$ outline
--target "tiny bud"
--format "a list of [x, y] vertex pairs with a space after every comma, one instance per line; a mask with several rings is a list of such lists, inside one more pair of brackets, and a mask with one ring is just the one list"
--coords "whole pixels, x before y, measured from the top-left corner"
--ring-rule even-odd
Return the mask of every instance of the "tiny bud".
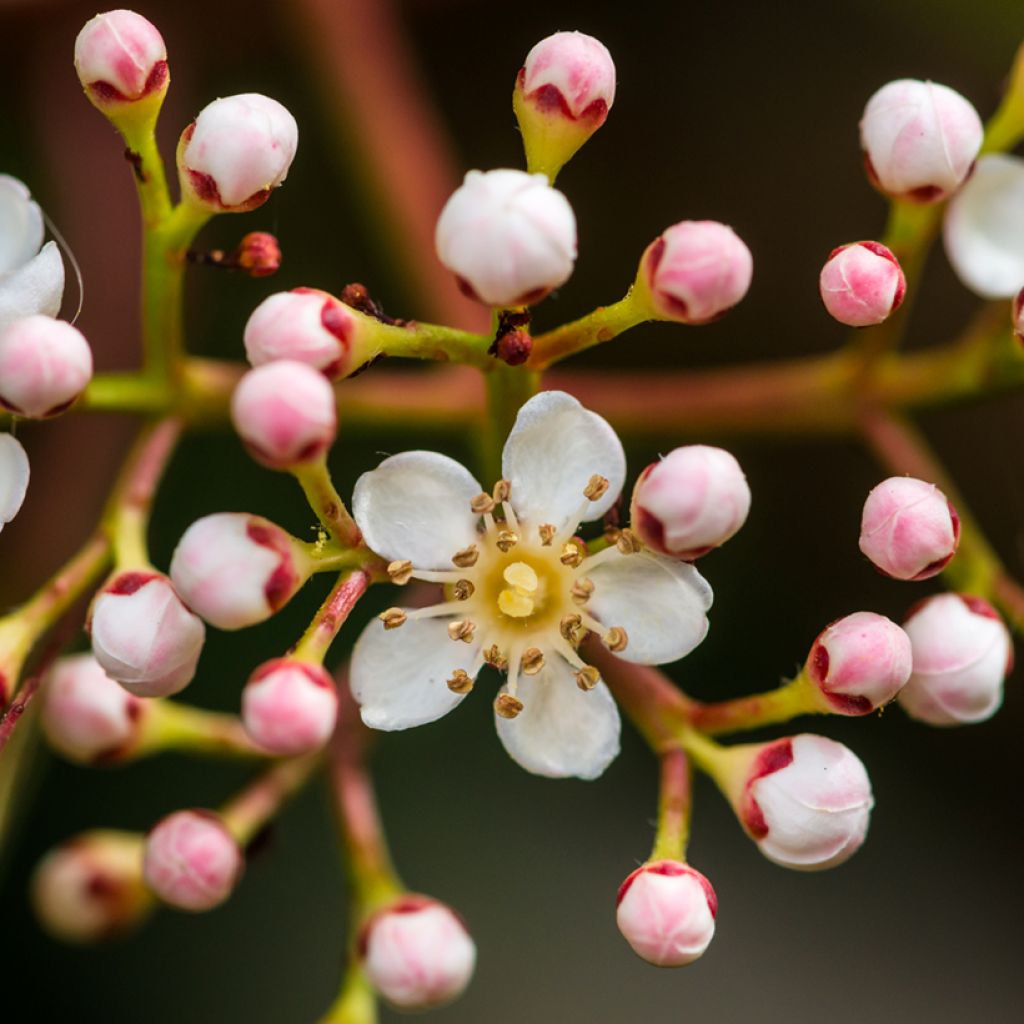
[[513, 102], [530, 168], [544, 173], [553, 179], [559, 170], [604, 122], [614, 100], [616, 84], [615, 65], [606, 47], [594, 37], [578, 32], [558, 32], [537, 43], [530, 51], [516, 81]]
[[339, 300], [325, 292], [307, 288], [299, 288], [291, 291], [274, 294], [263, 301], [251, 314], [244, 330], [244, 343], [248, 360], [254, 366], [285, 359], [305, 363], [319, 370], [330, 380], [344, 378], [375, 355], [376, 351], [369, 347], [367, 326], [361, 318]]
[[274, 275], [280, 268], [282, 257], [279, 243], [274, 235], [264, 232], [251, 232], [244, 236], [232, 254], [231, 259], [232, 265], [245, 272], [252, 278], [262, 278]]
[[847, 616], [829, 625], [815, 640], [807, 659], [805, 670], [808, 677], [821, 691], [826, 709], [844, 715], [863, 715], [882, 707], [896, 697], [909, 678], [912, 668], [911, 640], [900, 627], [883, 616], [868, 612], [859, 612]]
[[20, 442], [10, 433], [4, 432], [0, 434], [0, 530], [18, 514], [26, 496], [30, 473], [29, 460]]
[[661, 860], [644, 864], [627, 877], [618, 891], [616, 917], [619, 930], [637, 955], [655, 966], [664, 967], [685, 966], [695, 961], [705, 952], [714, 935], [718, 903], [715, 891], [705, 876], [682, 862], [671, 860]]
[[284, 530], [264, 518], [243, 513], [218, 513], [198, 519], [185, 531], [172, 556], [170, 575], [175, 587], [187, 605], [210, 624], [226, 630], [238, 629], [264, 621], [286, 604], [308, 578], [310, 569], [304, 562], [301, 544]]
[[495, 342], [492, 350], [494, 355], [509, 366], [518, 366], [527, 362], [532, 352], [533, 344], [532, 338], [528, 331], [522, 330], [513, 330], [502, 334]]
[[735, 808], [741, 823], [766, 858], [782, 866], [800, 870], [817, 870], [835, 866], [848, 859], [862, 844], [866, 836], [873, 800], [869, 778], [861, 761], [847, 747], [827, 738], [810, 734], [745, 747], [750, 759]]
[[853, 327], [864, 327], [882, 323], [902, 304], [906, 289], [905, 277], [896, 257], [886, 246], [871, 240], [840, 246], [832, 251], [821, 272], [819, 279], [819, 289], [822, 300], [829, 314], [840, 323]]
[[459, 189], [448, 200], [437, 223], [435, 243], [440, 262], [455, 274], [463, 291], [476, 300], [497, 307], [532, 305], [570, 277], [576, 256], [576, 220], [567, 198], [549, 185], [543, 174], [529, 174], [516, 170], [497, 170], [488, 172], [470, 171]]
[[936, 486], [910, 477], [893, 477], [882, 482], [869, 493], [864, 505], [859, 544], [861, 552], [883, 573], [899, 580], [922, 580], [939, 574], [954, 556], [959, 542], [960, 522], [954, 507]]
[[1012, 667], [1013, 651], [1009, 632], [995, 609], [981, 598], [955, 594], [941, 594], [926, 599], [916, 606], [903, 626], [911, 641], [913, 656], [913, 673], [898, 697], [900, 704], [911, 717], [935, 726], [971, 724], [988, 719], [1000, 708], [1003, 698], [1003, 682]]
[[653, 318], [697, 325], [715, 320], [736, 304], [747, 294], [752, 278], [752, 257], [748, 248], [730, 227], [713, 221], [683, 221], [669, 228], [647, 248], [641, 260], [637, 281], [637, 290], [650, 307], [649, 315]]
[[743, 525], [749, 512], [751, 497], [747, 481], [736, 459], [726, 450], [702, 445], [694, 445], [675, 449], [661, 460], [647, 467], [641, 474], [634, 488], [631, 505], [632, 530], [646, 546], [659, 553], [681, 559], [692, 560], [719, 546], [732, 537]]
[[0, 405], [19, 416], [36, 419], [57, 415], [71, 405], [91, 380], [93, 369], [92, 353], [84, 336], [71, 324], [42, 315], [33, 315], [16, 320], [0, 331]]
[[49, 744], [71, 760], [85, 763], [108, 759], [133, 746], [139, 735], [143, 719], [150, 710], [145, 701], [129, 693], [106, 674], [94, 657], [84, 654], [60, 659], [47, 675], [43, 691], [41, 725]]
[[522, 701], [508, 693], [501, 693], [496, 699], [494, 703], [495, 711], [498, 716], [507, 719], [515, 719], [522, 711], [524, 706]]
[[89, 99], [100, 111], [108, 113], [151, 96], [163, 97], [169, 83], [166, 46], [157, 28], [139, 14], [124, 9], [98, 14], [83, 27], [75, 41], [74, 60], [77, 73]]
[[367, 978], [375, 990], [392, 1005], [404, 1009], [422, 1009], [439, 1006], [459, 997], [468, 984], [473, 972], [476, 956], [475, 946], [460, 918], [444, 904], [423, 896], [404, 896], [372, 915], [363, 927], [358, 939], [358, 951]]
[[320, 458], [334, 442], [337, 429], [334, 390], [321, 373], [304, 363], [291, 360], [280, 360], [251, 369], [243, 376], [232, 395], [231, 414], [233, 424], [253, 458], [270, 468], [285, 469], [310, 463]]
[[43, 927], [54, 937], [68, 942], [89, 943], [110, 939], [129, 931], [142, 920], [150, 906], [150, 899], [142, 882], [142, 837], [130, 833], [95, 830], [83, 834], [53, 849], [41, 860], [32, 877], [31, 896], [34, 911]]
[[295, 120], [286, 108], [273, 99], [254, 93], [216, 99], [203, 109], [195, 120], [182, 134], [178, 148], [178, 166], [183, 198], [214, 212], [244, 212], [260, 206], [285, 179], [297, 150], [298, 132]]
[[92, 606], [88, 626], [91, 636], [93, 653], [105, 672], [132, 693], [140, 697], [166, 696], [179, 692], [192, 680], [205, 641], [205, 628], [200, 618], [186, 608], [169, 579], [158, 572], [128, 572], [116, 573], [97, 595]]
[[868, 175], [875, 187], [889, 196], [925, 203], [940, 200], [956, 190], [969, 175], [982, 143], [983, 128], [976, 110], [966, 99], [952, 89], [936, 83], [902, 78], [884, 85], [868, 100], [860, 125], [860, 138]]
[[321, 666], [286, 658], [278, 658], [265, 663], [254, 671], [242, 691], [242, 719], [246, 732], [257, 745], [277, 756], [291, 756], [321, 748], [331, 735], [337, 718], [338, 700], [334, 683], [330, 676]]
[[164, 902], [179, 909], [196, 912], [207, 911], [221, 904], [229, 897], [240, 877], [244, 866], [243, 854], [237, 842], [217, 814], [204, 810], [181, 810], [159, 821], [146, 838], [143, 872], [146, 885]]
[[943, 220], [944, 244], [948, 260], [962, 283], [981, 297], [989, 299], [1011, 298], [1024, 286], [1024, 169], [1024, 159], [1013, 155], [987, 154], [979, 160], [973, 174], [949, 204]]

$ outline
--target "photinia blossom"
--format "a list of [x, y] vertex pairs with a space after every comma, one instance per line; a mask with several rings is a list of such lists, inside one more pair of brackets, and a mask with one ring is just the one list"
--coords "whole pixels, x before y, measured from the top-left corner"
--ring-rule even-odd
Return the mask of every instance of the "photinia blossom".
[[608, 424], [565, 392], [543, 392], [522, 406], [501, 457], [503, 478], [488, 496], [465, 467], [444, 455], [419, 450], [392, 456], [357, 481], [353, 512], [369, 548], [391, 561], [388, 573], [399, 583], [410, 578], [447, 585], [449, 600], [420, 610], [392, 608], [365, 629], [352, 652], [351, 685], [365, 724], [380, 730], [398, 730], [435, 721], [460, 703], [485, 663], [507, 672], [507, 681], [495, 704], [499, 737], [511, 756], [528, 771], [547, 776], [596, 778], [618, 753], [620, 722], [615, 702], [596, 671], [576, 651], [585, 635], [593, 631], [621, 658], [641, 664], [669, 663], [689, 653], [705, 636], [712, 589], [692, 565], [649, 552], [626, 530], [618, 543], [588, 557], [584, 543], [574, 538], [579, 522], [599, 519], [615, 504], [626, 475], [622, 445]]
[[0, 432], [0, 530], [17, 515], [24, 501], [27, 491], [30, 473], [29, 460], [21, 444], [12, 434]]

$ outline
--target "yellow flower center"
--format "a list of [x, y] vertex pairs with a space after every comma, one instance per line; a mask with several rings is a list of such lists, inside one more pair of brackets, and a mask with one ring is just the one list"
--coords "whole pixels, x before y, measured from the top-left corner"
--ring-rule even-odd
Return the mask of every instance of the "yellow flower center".
[[530, 616], [535, 611], [538, 595], [539, 579], [535, 570], [527, 562], [517, 561], [506, 566], [502, 574], [503, 578], [510, 586], [500, 591], [497, 602], [499, 608], [504, 614], [514, 618], [524, 618]]

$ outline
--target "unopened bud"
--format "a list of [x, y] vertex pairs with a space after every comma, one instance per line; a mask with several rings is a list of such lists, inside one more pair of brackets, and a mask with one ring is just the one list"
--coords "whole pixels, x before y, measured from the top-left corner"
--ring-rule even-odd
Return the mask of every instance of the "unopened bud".
[[0, 405], [17, 415], [37, 419], [54, 416], [68, 408], [82, 392], [92, 377], [93, 365], [91, 349], [80, 331], [68, 323], [43, 315], [32, 315], [12, 322], [0, 332]]
[[594, 37], [578, 32], [559, 32], [542, 40], [531, 49], [517, 78], [513, 96], [513, 105], [522, 135], [529, 167], [553, 179], [559, 170], [604, 122], [614, 101], [616, 82], [615, 65], [606, 47]]
[[448, 906], [427, 897], [408, 895], [373, 914], [363, 927], [358, 940], [358, 950], [367, 979], [376, 991], [391, 1004], [402, 1009], [423, 1009], [446, 1004], [462, 994], [472, 975], [476, 958], [475, 946], [462, 921]]
[[84, 654], [60, 659], [48, 674], [44, 684], [41, 723], [43, 731], [51, 746], [72, 760], [82, 762], [104, 760], [130, 748], [138, 738], [144, 716], [150, 712], [146, 702], [131, 694], [107, 675], [93, 656]]
[[217, 814], [204, 810], [184, 810], [173, 813], [159, 822], [146, 837], [143, 871], [145, 881], [151, 891], [164, 902], [179, 909], [196, 912], [207, 911], [223, 903], [230, 895], [238, 881], [244, 867], [243, 854], [237, 842]]
[[332, 734], [337, 715], [338, 701], [334, 682], [321, 666], [282, 657], [263, 664], [250, 677], [242, 692], [242, 720], [246, 731], [256, 744], [273, 754], [287, 756], [303, 753], [320, 748]]
[[637, 295], [646, 301], [651, 318], [700, 325], [718, 319], [745, 296], [751, 283], [753, 267], [750, 250], [729, 226], [713, 221], [684, 221], [669, 228], [647, 248], [641, 260], [636, 285]]
[[232, 254], [230, 262], [235, 267], [246, 272], [250, 277], [259, 278], [271, 276], [280, 269], [282, 257], [278, 240], [274, 235], [264, 232], [252, 232], [244, 236]]
[[533, 344], [532, 338], [528, 331], [522, 330], [513, 330], [505, 333], [498, 338], [493, 347], [493, 354], [509, 366], [518, 366], [527, 362], [532, 352]]
[[242, 513], [217, 513], [199, 519], [188, 528], [176, 547], [171, 562], [170, 575], [176, 589], [188, 606], [209, 623], [225, 630], [239, 629], [265, 620], [286, 604], [308, 578], [310, 567], [305, 563], [300, 542], [275, 524], [261, 517]]
[[29, 460], [20, 442], [10, 433], [2, 432], [0, 436], [0, 530], [18, 514], [26, 495], [30, 474]]
[[893, 700], [909, 679], [912, 668], [911, 642], [905, 632], [886, 617], [870, 612], [859, 612], [847, 616], [829, 625], [815, 640], [807, 659], [805, 670], [808, 677], [819, 689], [824, 699], [824, 707], [833, 712], [846, 715], [864, 715]]
[[978, 154], [983, 138], [983, 127], [975, 108], [956, 91], [936, 83], [902, 78], [884, 85], [868, 101], [860, 125], [860, 139], [869, 178], [878, 189], [890, 196], [925, 203], [937, 201], [954, 192], [966, 179]]
[[736, 808], [741, 824], [768, 859], [782, 866], [800, 870], [817, 870], [835, 866], [848, 859], [864, 842], [873, 803], [870, 782], [862, 762], [847, 747], [827, 738], [809, 733], [749, 747], [749, 761]]
[[922, 580], [939, 574], [954, 556], [959, 542], [960, 522], [954, 507], [936, 486], [910, 477], [893, 477], [882, 482], [869, 493], [864, 505], [859, 544], [861, 552], [884, 574], [902, 580]]
[[326, 452], [335, 439], [337, 427], [334, 391], [321, 372], [304, 363], [291, 360], [280, 360], [253, 368], [243, 376], [232, 395], [231, 404], [232, 422], [253, 458], [270, 468], [285, 469], [313, 462]]
[[736, 459], [727, 451], [714, 447], [695, 445], [675, 449], [660, 461], [648, 466], [639, 477], [633, 491], [630, 516], [633, 531], [645, 545], [657, 552], [677, 558], [692, 560], [719, 546], [734, 535], [745, 522], [750, 508], [751, 495], [746, 479]]
[[88, 625], [91, 636], [93, 653], [105, 672], [130, 692], [141, 697], [167, 696], [179, 692], [192, 680], [205, 641], [205, 627], [199, 617], [187, 609], [167, 576], [151, 571], [129, 571], [115, 574], [97, 595], [92, 606]]
[[866, 327], [883, 322], [902, 304], [906, 289], [905, 277], [896, 257], [887, 247], [878, 242], [863, 241], [839, 247], [832, 251], [821, 272], [819, 279], [819, 289], [822, 300], [829, 314], [842, 324], [853, 327]]
[[544, 175], [504, 169], [486, 172], [470, 171], [459, 189], [448, 199], [436, 226], [435, 243], [440, 262], [455, 274], [464, 293], [479, 301], [499, 308], [533, 304], [570, 278], [576, 257], [576, 220], [566, 196], [550, 186]]
[[705, 876], [682, 862], [671, 860], [661, 860], [644, 864], [627, 877], [618, 891], [616, 917], [619, 930], [637, 955], [655, 966], [664, 967], [685, 966], [695, 961], [705, 952], [714, 935], [718, 903], [715, 891]]
[[903, 626], [911, 641], [913, 656], [913, 673], [898, 697], [900, 704], [911, 717], [935, 726], [971, 724], [988, 719], [1000, 708], [1003, 698], [1003, 682], [1013, 665], [1013, 650], [1009, 632], [995, 609], [981, 598], [955, 594], [940, 594], [926, 599], [916, 606]]
[[202, 110], [196, 119], [182, 134], [178, 148], [178, 168], [183, 196], [193, 203], [214, 212], [244, 212], [260, 206], [285, 179], [297, 149], [298, 131], [295, 119], [286, 108], [273, 99], [253, 93], [217, 99]]

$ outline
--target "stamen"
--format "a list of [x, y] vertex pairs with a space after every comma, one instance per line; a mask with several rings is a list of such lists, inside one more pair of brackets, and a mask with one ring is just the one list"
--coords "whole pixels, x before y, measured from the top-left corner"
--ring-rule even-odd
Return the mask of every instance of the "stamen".
[[466, 643], [471, 643], [476, 629], [475, 624], [469, 620], [455, 620], [449, 623], [447, 629], [449, 637], [454, 641], [462, 641]]
[[538, 529], [541, 540], [543, 546], [550, 546], [556, 534], [556, 527], [552, 524], [541, 524]]
[[453, 692], [459, 694], [465, 694], [471, 691], [474, 685], [474, 679], [462, 668], [454, 670], [453, 674], [447, 681], [448, 688]]
[[584, 495], [589, 501], [594, 502], [600, 499], [607, 491], [609, 487], [609, 481], [602, 476], [596, 474], [591, 476], [584, 490]]
[[624, 628], [620, 627], [612, 627], [602, 638], [603, 642], [608, 649], [614, 653], [620, 652], [626, 648], [628, 644], [628, 635]]
[[585, 552], [581, 543], [576, 541], [570, 541], [563, 545], [560, 557], [560, 562], [568, 567], [575, 568], [582, 564], [585, 557]]
[[472, 596], [475, 591], [475, 586], [469, 579], [459, 579], [455, 584], [453, 590], [456, 599], [460, 601], [468, 600]]
[[625, 528], [619, 532], [615, 542], [616, 549], [624, 555], [639, 553], [642, 549], [642, 544], [639, 539], [632, 530]]
[[496, 504], [506, 502], [510, 499], [511, 491], [511, 485], [510, 481], [501, 478], [494, 486], [492, 493], [493, 499]]
[[571, 613], [563, 616], [560, 622], [559, 628], [561, 636], [570, 644], [574, 647], [581, 643], [586, 631], [582, 624], [582, 618], [580, 614]]
[[479, 557], [479, 551], [476, 544], [472, 544], [454, 554], [452, 557], [453, 564], [460, 568], [468, 568], [475, 565]]
[[508, 667], [508, 660], [502, 654], [497, 644], [493, 644], [483, 651], [483, 658], [486, 663], [499, 670], [506, 670]]
[[594, 689], [601, 680], [598, 670], [593, 665], [586, 665], [576, 673], [576, 681], [578, 686], [581, 690], [588, 691]]
[[501, 717], [507, 719], [513, 719], [521, 713], [524, 707], [523, 703], [517, 698], [509, 693], [502, 693], [496, 698], [494, 706], [497, 714]]
[[499, 531], [496, 542], [497, 547], [504, 553], [510, 551], [519, 541], [519, 535], [512, 530], [506, 529]]
[[522, 656], [522, 648], [512, 648], [509, 653], [509, 666], [507, 676], [506, 690], [512, 695], [515, 696], [517, 692]]
[[571, 646], [559, 638], [556, 642], [556, 650], [574, 669], [581, 669], [586, 665], [578, 654]]
[[470, 501], [470, 509], [474, 514], [481, 515], [493, 512], [496, 503], [492, 497], [485, 492], [481, 492]]
[[404, 585], [409, 582], [412, 576], [413, 568], [411, 561], [407, 560], [391, 561], [387, 567], [387, 573], [392, 582], [398, 585]]
[[585, 604], [593, 593], [595, 588], [592, 579], [585, 577], [576, 580], [571, 588], [570, 593], [574, 602], [580, 605]]
[[522, 670], [525, 675], [535, 675], [541, 671], [545, 663], [545, 659], [543, 653], [539, 648], [531, 647], [526, 650], [522, 656]]
[[389, 630], [397, 628], [403, 625], [407, 620], [408, 616], [403, 610], [397, 607], [392, 607], [379, 614], [378, 618], [382, 621], [385, 630]]
[[511, 529], [518, 529], [518, 521], [514, 510], [508, 501], [503, 501], [502, 506], [505, 521]]
[[496, 528], [494, 518], [492, 512], [488, 512], [483, 515], [484, 524], [487, 534], [490, 535], [494, 533]]
[[622, 553], [616, 545], [612, 545], [601, 550], [587, 557], [583, 565], [584, 569], [589, 572], [598, 566], [610, 561], [618, 557], [621, 557]]

